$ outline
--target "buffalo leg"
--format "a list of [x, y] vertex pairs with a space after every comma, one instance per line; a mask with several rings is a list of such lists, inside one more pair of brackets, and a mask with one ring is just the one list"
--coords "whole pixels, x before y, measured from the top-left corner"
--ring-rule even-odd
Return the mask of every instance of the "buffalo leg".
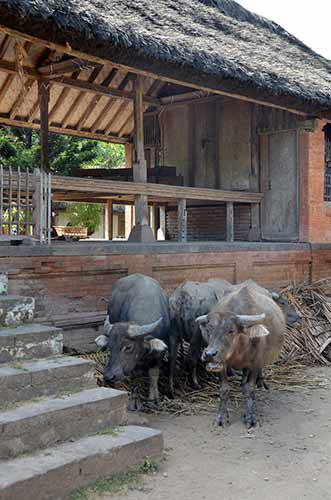
[[199, 389], [200, 385], [198, 381], [197, 372], [198, 364], [201, 357], [202, 347], [202, 336], [198, 325], [194, 325], [194, 332], [190, 343], [189, 352], [189, 360], [190, 366], [189, 366], [191, 374], [192, 381], [192, 385], [194, 389]]
[[169, 360], [168, 358], [169, 366], [169, 383], [168, 396], [172, 399], [174, 399], [174, 379], [176, 367], [177, 353], [178, 350], [179, 340], [177, 337], [171, 336], [169, 340]]
[[156, 367], [150, 368], [148, 373], [149, 373], [150, 384], [149, 395], [149, 400], [158, 404], [160, 400], [159, 393], [158, 385], [159, 377], [159, 368], [158, 366]]
[[263, 388], [268, 391], [269, 391], [269, 387], [266, 383], [264, 379], [263, 372], [262, 368], [261, 370], [260, 368], [257, 373], [257, 377], [256, 384], [259, 389]]
[[249, 429], [256, 426], [256, 410], [255, 389], [255, 385], [257, 376], [257, 372], [254, 370], [249, 370], [247, 379], [242, 387], [243, 392], [245, 400], [245, 412], [244, 416], [247, 427]]
[[140, 395], [140, 391], [138, 386], [133, 386], [129, 399], [128, 406], [128, 410], [131, 411], [141, 411], [143, 410], [143, 406]]
[[226, 368], [220, 375], [220, 401], [219, 412], [216, 419], [216, 424], [220, 426], [224, 426], [225, 424], [229, 422], [228, 402], [229, 396], [229, 386]]

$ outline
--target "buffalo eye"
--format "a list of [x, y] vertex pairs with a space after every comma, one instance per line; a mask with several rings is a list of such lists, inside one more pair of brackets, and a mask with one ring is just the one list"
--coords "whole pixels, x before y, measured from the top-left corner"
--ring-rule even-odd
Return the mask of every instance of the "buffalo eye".
[[134, 347], [133, 345], [127, 345], [123, 347], [122, 350], [125, 353], [131, 353], [133, 351]]

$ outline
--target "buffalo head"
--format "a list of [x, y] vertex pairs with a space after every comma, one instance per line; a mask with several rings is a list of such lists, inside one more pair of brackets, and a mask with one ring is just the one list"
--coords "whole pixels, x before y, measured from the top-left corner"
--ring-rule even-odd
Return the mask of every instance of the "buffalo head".
[[286, 322], [288, 326], [294, 326], [301, 318], [301, 317], [296, 311], [294, 308], [286, 298], [276, 292], [272, 292], [272, 297], [282, 310], [285, 317]]
[[231, 314], [223, 315], [217, 312], [213, 312], [195, 319], [198, 323], [203, 337], [207, 345], [202, 355], [202, 360], [207, 363], [207, 371], [219, 371], [223, 369], [225, 364], [229, 361], [234, 354], [239, 341], [239, 335], [244, 335], [252, 339], [260, 338], [269, 335], [268, 329], [262, 324], [265, 318], [265, 314], [253, 315], [241, 315]]
[[147, 339], [147, 337], [152, 335], [162, 323], [162, 318], [153, 323], [145, 325], [141, 325], [131, 322], [119, 322], [111, 325], [108, 315], [104, 325], [104, 334], [95, 339], [97, 346], [102, 350], [109, 350], [109, 359], [104, 374], [104, 378], [107, 383], [115, 383], [119, 382], [131, 374], [142, 360], [145, 354], [153, 351], [164, 352], [167, 347], [161, 340], [155, 339]]

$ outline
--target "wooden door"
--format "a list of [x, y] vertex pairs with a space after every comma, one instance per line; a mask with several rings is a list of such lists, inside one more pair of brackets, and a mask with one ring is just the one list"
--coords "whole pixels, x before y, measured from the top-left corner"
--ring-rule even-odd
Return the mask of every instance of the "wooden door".
[[298, 213], [299, 209], [298, 191], [299, 181], [298, 176], [297, 131], [286, 131], [268, 134], [261, 136], [261, 187], [264, 194], [264, 200], [262, 206], [262, 238], [271, 241], [298, 241], [299, 233]]

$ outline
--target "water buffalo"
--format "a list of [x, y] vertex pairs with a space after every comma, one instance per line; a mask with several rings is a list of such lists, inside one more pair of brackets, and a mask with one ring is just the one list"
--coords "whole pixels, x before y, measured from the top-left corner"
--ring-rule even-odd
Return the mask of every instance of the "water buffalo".
[[220, 373], [221, 383], [221, 400], [219, 413], [217, 419], [218, 425], [223, 425], [228, 418], [228, 405], [229, 388], [227, 376], [227, 369], [244, 370], [246, 374], [242, 385], [245, 398], [245, 421], [249, 428], [256, 425], [255, 404], [255, 385], [259, 373], [263, 367], [275, 361], [278, 357], [282, 346], [286, 324], [284, 315], [281, 309], [271, 297], [258, 291], [252, 287], [246, 285], [226, 295], [207, 315], [203, 315], [196, 319], [207, 345], [202, 355], [203, 361], [207, 362], [207, 371]]
[[97, 346], [110, 351], [109, 359], [104, 374], [104, 378], [107, 383], [116, 383], [140, 369], [148, 370], [150, 378], [150, 390], [149, 399], [157, 402], [159, 398], [158, 384], [160, 364], [167, 348], [169, 352], [169, 393], [173, 397], [173, 380], [177, 349], [177, 341], [174, 335], [170, 335], [170, 327], [169, 308], [167, 296], [156, 280], [140, 274], [134, 274], [118, 280], [114, 286], [108, 308], [108, 315], [105, 322], [105, 334], [96, 339]]
[[212, 280], [207, 283], [194, 282], [188, 281], [179, 286], [169, 298], [169, 303], [171, 323], [171, 328], [175, 333], [176, 337], [179, 338], [181, 343], [185, 340], [189, 345], [188, 361], [192, 379], [193, 387], [198, 389], [199, 385], [197, 375], [197, 366], [202, 352], [203, 342], [199, 326], [195, 321], [197, 317], [208, 313], [217, 302], [223, 297], [225, 290], [228, 291], [232, 285], [224, 280]]

